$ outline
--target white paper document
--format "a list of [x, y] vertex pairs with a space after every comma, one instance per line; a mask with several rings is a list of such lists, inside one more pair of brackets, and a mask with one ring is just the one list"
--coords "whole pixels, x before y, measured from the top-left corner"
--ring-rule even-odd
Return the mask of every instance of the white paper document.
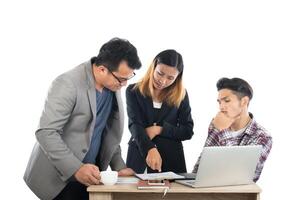
[[173, 172], [164, 172], [160, 173], [148, 173], [140, 174], [136, 174], [134, 175], [143, 180], [155, 180], [172, 179], [184, 179], [184, 176], [179, 175]]

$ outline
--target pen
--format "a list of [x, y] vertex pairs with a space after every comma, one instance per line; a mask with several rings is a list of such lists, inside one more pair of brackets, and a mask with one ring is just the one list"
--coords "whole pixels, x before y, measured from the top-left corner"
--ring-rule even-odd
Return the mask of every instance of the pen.
[[164, 193], [162, 197], [163, 198], [164, 198], [168, 190], [168, 188], [166, 188], [164, 189]]

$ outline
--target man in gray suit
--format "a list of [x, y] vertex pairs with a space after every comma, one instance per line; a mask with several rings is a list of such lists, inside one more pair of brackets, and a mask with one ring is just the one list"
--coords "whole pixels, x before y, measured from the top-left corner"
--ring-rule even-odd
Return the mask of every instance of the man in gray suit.
[[120, 142], [122, 137], [123, 129], [123, 109], [120, 92], [120, 88], [126, 85], [128, 80], [135, 75], [134, 70], [140, 68], [141, 63], [138, 57], [136, 48], [128, 41], [123, 39], [114, 38], [103, 45], [100, 50], [99, 55], [67, 72], [61, 75], [54, 80], [49, 90], [45, 105], [36, 134], [37, 141], [34, 147], [24, 175], [24, 179], [26, 183], [37, 196], [42, 199], [88, 199], [87, 186], [100, 183], [100, 171], [105, 170], [110, 166], [112, 170], [118, 170], [120, 175], [133, 175], [132, 169], [127, 168], [121, 156]]

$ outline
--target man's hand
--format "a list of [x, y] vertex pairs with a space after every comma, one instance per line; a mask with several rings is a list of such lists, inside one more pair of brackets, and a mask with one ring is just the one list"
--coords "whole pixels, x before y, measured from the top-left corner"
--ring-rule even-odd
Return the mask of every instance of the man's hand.
[[160, 126], [153, 125], [155, 126], [151, 126], [147, 128], [146, 127], [146, 132], [148, 136], [151, 140], [156, 136], [160, 134], [162, 130], [162, 127]]
[[77, 181], [78, 181], [83, 184], [87, 186], [94, 185], [96, 185], [100, 183], [100, 173], [99, 169], [96, 165], [90, 164], [84, 164], [77, 170], [74, 175]]
[[154, 170], [159, 170], [157, 171], [161, 172], [162, 160], [160, 155], [157, 149], [158, 148], [153, 148], [149, 150], [146, 158], [146, 162], [149, 167]]
[[135, 174], [135, 172], [130, 168], [123, 168], [125, 169], [120, 169], [122, 170], [118, 171], [118, 176], [131, 176]]
[[213, 120], [213, 124], [217, 129], [221, 131], [222, 130], [229, 128], [236, 120], [240, 118], [240, 115], [239, 115], [235, 117], [231, 117], [227, 115], [224, 112], [220, 111], [220, 113], [219, 111]]

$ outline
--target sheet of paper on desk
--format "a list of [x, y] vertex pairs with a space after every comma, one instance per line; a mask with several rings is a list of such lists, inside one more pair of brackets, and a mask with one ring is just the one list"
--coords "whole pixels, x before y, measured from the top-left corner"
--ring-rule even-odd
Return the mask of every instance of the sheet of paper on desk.
[[140, 174], [136, 174], [134, 175], [143, 180], [154, 180], [171, 179], [182, 179], [185, 177], [180, 175], [179, 175], [173, 172], [165, 172], [161, 173], [156, 173]]
[[117, 184], [136, 184], [138, 183], [139, 179], [135, 177], [118, 177]]

